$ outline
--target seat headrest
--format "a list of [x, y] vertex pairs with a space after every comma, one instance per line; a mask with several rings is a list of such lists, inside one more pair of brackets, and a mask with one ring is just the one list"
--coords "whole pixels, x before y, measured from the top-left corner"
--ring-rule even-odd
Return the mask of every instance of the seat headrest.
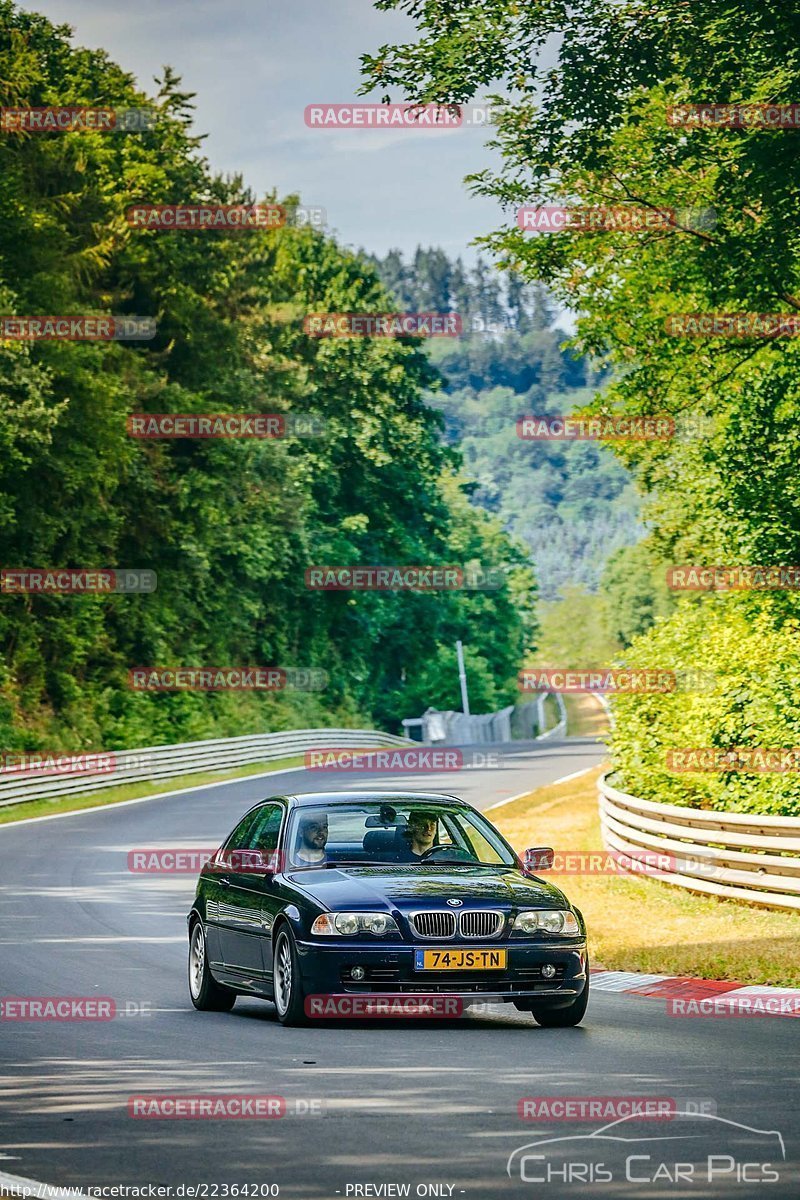
[[374, 853], [393, 850], [397, 847], [397, 840], [400, 835], [400, 830], [394, 827], [389, 829], [380, 829], [370, 830], [365, 833], [363, 840], [363, 847], [365, 852]]

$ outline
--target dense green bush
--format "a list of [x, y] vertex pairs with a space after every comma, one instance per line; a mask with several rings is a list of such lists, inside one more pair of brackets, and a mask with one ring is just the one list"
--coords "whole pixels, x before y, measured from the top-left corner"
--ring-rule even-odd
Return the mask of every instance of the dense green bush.
[[625, 656], [626, 666], [675, 671], [679, 689], [666, 694], [618, 694], [613, 703], [617, 720], [611, 758], [621, 787], [643, 798], [700, 808], [734, 811], [800, 815], [800, 773], [750, 773], [735, 771], [677, 773], [666, 769], [669, 749], [762, 747], [788, 749], [800, 747], [800, 600], [762, 593], [720, 593], [682, 600], [673, 616], [660, 621], [632, 643]]
[[[441, 419], [424, 400], [435, 376], [418, 339], [319, 339], [304, 334], [302, 317], [311, 311], [384, 312], [392, 303], [372, 266], [318, 230], [290, 224], [274, 230], [159, 232], [129, 227], [124, 212], [135, 203], [253, 203], [243, 180], [214, 174], [199, 153], [189, 98], [168, 70], [155, 97], [148, 97], [102, 52], [72, 47], [68, 29], [0, 2], [0, 105], [152, 108], [155, 128], [139, 133], [5, 131], [0, 142], [0, 300], [4, 314], [133, 314], [155, 318], [158, 332], [149, 342], [0, 342], [0, 563], [3, 567], [148, 568], [158, 573], [157, 591], [141, 596], [0, 595], [0, 747], [107, 748], [314, 724], [375, 723], [391, 728], [426, 705], [422, 683], [456, 706], [460, 687], [449, 662], [456, 638], [466, 642], [481, 686], [478, 701], [491, 707], [515, 697], [514, 677], [533, 634], [533, 576], [496, 521], [469, 505], [455, 454], [441, 443]], [[329, 673], [328, 691], [303, 695], [141, 695], [126, 687], [129, 667], [313, 666]], [[498, 569], [501, 586], [489, 593], [322, 593], [307, 590], [304, 571], [311, 565], [474, 563]], [[135, 412], [311, 414], [326, 423], [324, 437], [287, 439], [136, 441], [127, 435], [126, 418]]]

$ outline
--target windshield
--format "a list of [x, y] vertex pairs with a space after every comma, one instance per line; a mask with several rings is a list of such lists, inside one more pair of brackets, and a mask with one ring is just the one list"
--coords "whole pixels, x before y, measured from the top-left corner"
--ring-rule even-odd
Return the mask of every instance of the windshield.
[[405, 864], [422, 868], [444, 864], [455, 864], [495, 866], [515, 864], [515, 856], [488, 821], [472, 809], [426, 802], [376, 800], [316, 808], [298, 807], [292, 812], [287, 830], [286, 849], [290, 866], [324, 868], [333, 864]]

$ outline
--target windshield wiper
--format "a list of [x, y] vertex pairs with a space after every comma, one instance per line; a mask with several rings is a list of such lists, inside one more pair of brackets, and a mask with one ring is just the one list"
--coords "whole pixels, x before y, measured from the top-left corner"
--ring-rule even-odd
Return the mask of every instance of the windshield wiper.
[[495, 869], [502, 866], [506, 866], [506, 864], [483, 863], [478, 861], [455, 860], [447, 858], [438, 859], [436, 858], [429, 858], [422, 863], [414, 864], [424, 866], [429, 865], [461, 867], [481, 867]]
[[398, 865], [389, 861], [381, 860], [369, 860], [363, 859], [361, 860], [330, 860], [321, 865], [327, 868], [336, 868], [342, 866], [387, 866]]

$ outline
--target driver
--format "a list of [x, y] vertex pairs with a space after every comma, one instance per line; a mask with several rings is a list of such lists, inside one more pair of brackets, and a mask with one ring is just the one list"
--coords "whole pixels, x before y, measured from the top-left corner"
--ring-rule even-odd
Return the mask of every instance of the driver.
[[419, 861], [422, 856], [434, 846], [438, 820], [436, 812], [428, 810], [412, 810], [409, 814], [407, 824], [403, 830], [403, 835], [407, 843], [401, 851], [401, 861]]
[[326, 848], [328, 837], [328, 818], [326, 813], [317, 811], [301, 815], [299, 823], [299, 839], [294, 858], [296, 866], [307, 866], [324, 864], [326, 860]]

